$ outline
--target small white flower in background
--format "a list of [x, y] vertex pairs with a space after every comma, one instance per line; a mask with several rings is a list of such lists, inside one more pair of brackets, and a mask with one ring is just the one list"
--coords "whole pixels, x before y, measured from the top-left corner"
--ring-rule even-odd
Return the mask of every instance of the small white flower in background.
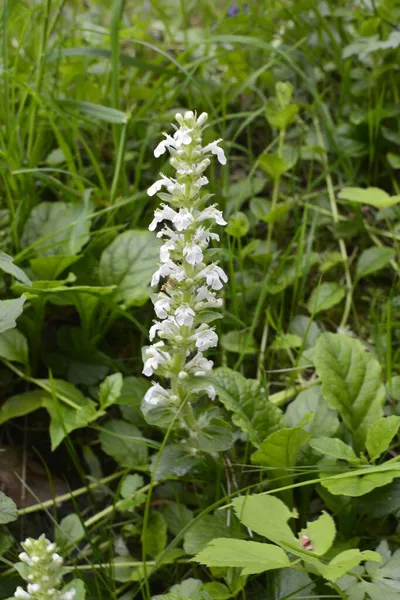
[[44, 534], [37, 539], [28, 538], [21, 544], [24, 550], [19, 554], [19, 558], [26, 566], [26, 573], [23, 578], [29, 581], [26, 591], [19, 585], [12, 596], [17, 599], [36, 600], [74, 600], [76, 593], [76, 589], [72, 588], [64, 592], [60, 591], [63, 575], [62, 568], [63, 560], [61, 556], [55, 552], [56, 548], [55, 544], [46, 539]]
[[[207, 114], [203, 113], [198, 117], [191, 110], [184, 114], [176, 113], [176, 119], [179, 125], [172, 136], [164, 132], [164, 138], [153, 151], [156, 158], [169, 151], [171, 166], [176, 170], [176, 178], [167, 177], [161, 172], [160, 177], [148, 190], [149, 197], [158, 193], [163, 202], [156, 210], [149, 229], [154, 232], [162, 222], [163, 225], [156, 235], [164, 241], [160, 251], [160, 263], [152, 278], [152, 287], [162, 283], [161, 290], [153, 300], [155, 312], [160, 321], [155, 321], [150, 330], [150, 341], [157, 337], [163, 339], [144, 349], [144, 374], [150, 377], [155, 373], [171, 380], [170, 389], [165, 389], [155, 382], [143, 398], [142, 407], [144, 414], [159, 404], [182, 402], [183, 397], [179, 396], [182, 383], [189, 375], [204, 376], [212, 370], [213, 362], [205, 358], [202, 352], [217, 345], [218, 337], [213, 328], [203, 321], [202, 311], [222, 307], [222, 300], [216, 294], [228, 280], [221, 266], [207, 261], [209, 240], [219, 241], [219, 235], [211, 230], [213, 225], [227, 225], [222, 213], [215, 204], [206, 206], [212, 195], [202, 190], [209, 180], [203, 175], [214, 155], [221, 165], [226, 165], [226, 158], [219, 139], [202, 147], [202, 130], [207, 120]], [[216, 391], [209, 385], [195, 389], [214, 399]]]

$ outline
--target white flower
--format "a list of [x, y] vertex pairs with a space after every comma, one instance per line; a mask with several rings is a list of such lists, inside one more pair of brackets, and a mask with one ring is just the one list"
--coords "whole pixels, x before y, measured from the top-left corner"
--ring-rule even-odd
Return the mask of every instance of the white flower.
[[47, 552], [52, 553], [56, 548], [56, 544], [54, 543], [49, 543], [46, 548]]
[[203, 255], [202, 250], [200, 246], [194, 243], [187, 243], [183, 249], [183, 255], [188, 263], [194, 266], [201, 263], [203, 259]]
[[168, 313], [171, 309], [172, 299], [165, 294], [160, 293], [158, 300], [154, 304], [154, 309], [156, 314], [158, 318], [163, 319], [168, 318]]
[[154, 195], [161, 190], [163, 186], [167, 187], [167, 188], [175, 183], [172, 179], [168, 178], [161, 173], [160, 174], [162, 178], [161, 179], [156, 181], [153, 185], [148, 188], [147, 192], [150, 197]]
[[14, 594], [14, 597], [20, 599], [31, 599], [32, 597], [29, 593], [24, 590], [23, 589], [22, 587], [18, 586]]
[[220, 163], [220, 164], [225, 165], [227, 161], [224, 153], [223, 149], [218, 146], [218, 145], [222, 140], [221, 138], [215, 141], [214, 141], [207, 145], [208, 146], [203, 147], [202, 152], [205, 153], [211, 152], [212, 154], [217, 156], [217, 158]]
[[227, 276], [223, 270], [215, 263], [211, 263], [211, 264], [204, 268], [201, 272], [197, 274], [196, 278], [206, 278], [206, 282], [213, 290], [217, 290], [222, 289], [223, 285], [223, 281], [225, 284], [228, 280]]
[[173, 221], [177, 214], [170, 206], [161, 203], [162, 209], [156, 209], [155, 214], [154, 212], [154, 217], [148, 228], [150, 231], [154, 231], [159, 223], [164, 220], [168, 220]]
[[29, 565], [32, 564], [32, 560], [26, 552], [23, 552], [18, 555], [18, 556], [21, 561]]
[[200, 222], [204, 220], [210, 219], [214, 219], [216, 223], [223, 226], [227, 224], [223, 217], [223, 215], [221, 211], [215, 208], [215, 205], [208, 207], [198, 214], [196, 218], [196, 222]]
[[197, 119], [197, 124], [198, 126], [202, 126], [206, 121], [208, 117], [208, 114], [205, 112], [204, 112], [200, 114], [200, 115]]
[[30, 593], [34, 593], [39, 592], [40, 588], [40, 585], [37, 583], [29, 583], [27, 587], [28, 592]]
[[63, 559], [59, 554], [55, 553], [52, 554], [52, 559], [54, 563], [54, 564], [61, 565], [63, 563]]
[[179, 149], [181, 145], [187, 145], [191, 144], [193, 138], [189, 135], [192, 131], [193, 130], [187, 127], [188, 126], [182, 125], [174, 134], [175, 149]]
[[159, 282], [161, 277], [170, 277], [178, 281], [182, 281], [186, 278], [186, 274], [183, 268], [175, 264], [173, 261], [170, 260], [160, 265], [158, 270], [153, 274], [151, 282], [151, 286], [156, 286]]
[[192, 327], [193, 321], [195, 314], [194, 310], [188, 305], [183, 304], [176, 309], [175, 314], [176, 322], [181, 326], [185, 326]]
[[149, 338], [152, 342], [157, 332], [161, 332], [159, 334], [160, 337], [170, 338], [170, 339], [176, 336], [181, 335], [179, 329], [173, 317], [168, 317], [170, 318], [164, 320], [160, 322], [155, 322], [153, 326], [150, 329], [149, 334]]
[[211, 347], [215, 347], [218, 342], [218, 337], [216, 333], [210, 328], [206, 324], [202, 324], [195, 332], [190, 339], [194, 340], [196, 346], [201, 352]]
[[155, 149], [154, 151], [154, 155], [157, 159], [160, 156], [165, 153], [166, 149], [171, 147], [175, 148], [175, 142], [173, 138], [168, 134], [167, 133], [163, 133], [166, 139], [161, 141]]
[[176, 250], [176, 246], [174, 242], [171, 240], [169, 240], [162, 245], [160, 249], [160, 261], [164, 263], [169, 261], [170, 259], [170, 252], [174, 250]]
[[178, 231], [182, 231], [186, 229], [190, 225], [193, 223], [194, 219], [193, 214], [186, 208], [182, 208], [184, 209], [180, 209], [178, 214], [175, 213], [173, 220], [172, 218], [173, 223]]
[[204, 376], [208, 372], [212, 370], [213, 365], [213, 361], [206, 359], [200, 351], [186, 364], [186, 370], [192, 373], [196, 376]]
[[171, 391], [169, 390], [165, 390], [162, 386], [157, 383], [152, 382], [152, 386], [146, 393], [142, 401], [147, 404], [152, 406], [156, 406], [160, 404], [165, 402], [169, 398]]
[[215, 388], [211, 385], [204, 388], [204, 390], [211, 400], [214, 400], [216, 395], [216, 393]]
[[163, 341], [160, 341], [155, 344], [148, 347], [145, 351], [146, 360], [143, 367], [142, 373], [147, 376], [152, 376], [154, 371], [160, 367], [166, 364], [171, 357], [169, 353], [163, 350], [159, 349], [165, 346]]
[[199, 226], [196, 230], [193, 237], [193, 240], [198, 243], [202, 244], [206, 247], [208, 244], [210, 239], [213, 239], [217, 241], [220, 239], [218, 234], [210, 231], [210, 230], [203, 227], [204, 226]]
[[76, 590], [73, 588], [64, 593], [60, 596], [60, 600], [72, 600], [75, 598], [76, 594]]

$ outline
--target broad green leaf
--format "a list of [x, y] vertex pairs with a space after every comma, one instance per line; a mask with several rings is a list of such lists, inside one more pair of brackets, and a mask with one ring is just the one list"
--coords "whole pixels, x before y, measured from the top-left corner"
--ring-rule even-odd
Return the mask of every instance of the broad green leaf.
[[296, 315], [289, 325], [289, 333], [299, 336], [302, 340], [305, 349], [310, 348], [314, 346], [318, 338], [322, 333], [320, 328], [316, 322], [312, 320], [311, 316], [300, 315]]
[[113, 458], [119, 465], [132, 468], [145, 465], [147, 462], [147, 446], [139, 429], [133, 425], [124, 421], [115, 419], [107, 422], [102, 429], [99, 437], [101, 446], [104, 452]]
[[341, 302], [345, 295], [345, 288], [335, 283], [322, 283], [313, 290], [307, 304], [308, 309], [311, 314], [316, 314], [325, 310], [327, 310]]
[[66, 158], [62, 149], [60, 148], [55, 148], [48, 154], [45, 160], [46, 163], [53, 166], [55, 165], [59, 165], [65, 162]]
[[365, 448], [365, 440], [368, 430], [378, 418], [382, 416], [382, 407], [385, 397], [385, 390], [381, 380], [381, 369], [379, 363], [373, 355], [365, 351], [360, 341], [340, 334], [325, 333], [318, 338], [315, 355], [315, 365], [322, 384], [322, 392], [329, 405], [339, 411], [344, 423], [353, 435], [357, 450]]
[[190, 449], [177, 444], [170, 444], [165, 447], [162, 452], [161, 457], [157, 458], [157, 464], [154, 459], [152, 462], [152, 471], [156, 466], [155, 480], [158, 481], [168, 476], [173, 476], [182, 477], [192, 469], [198, 460]]
[[3, 424], [11, 419], [20, 417], [28, 414], [44, 406], [47, 394], [44, 390], [34, 390], [10, 397], [0, 406], [0, 424]]
[[292, 83], [288, 81], [284, 82], [285, 81], [278, 81], [275, 86], [275, 92], [276, 98], [280, 107], [284, 108], [289, 105], [292, 99], [293, 93], [293, 87]]
[[285, 419], [288, 426], [293, 428], [301, 424], [310, 415], [312, 415], [312, 420], [303, 423], [303, 428], [310, 433], [313, 437], [332, 436], [337, 432], [339, 425], [339, 421], [337, 417], [337, 411], [330, 408], [321, 393], [321, 386], [315, 385], [306, 390], [302, 391], [295, 400], [291, 402], [287, 408], [285, 415]]
[[400, 195], [393, 196], [391, 197], [386, 191], [374, 187], [370, 187], [365, 189], [354, 187], [346, 187], [341, 190], [338, 197], [341, 199], [353, 202], [370, 205], [380, 209], [398, 204], [400, 201]]
[[78, 101], [72, 100], [60, 99], [56, 101], [61, 107], [78, 112], [85, 116], [89, 117], [95, 120], [103, 121], [109, 123], [123, 124], [128, 122], [128, 114], [116, 109], [85, 101]]
[[299, 541], [294, 535], [291, 528], [288, 523], [289, 520], [297, 517], [297, 513], [291, 510], [280, 500], [274, 496], [262, 494], [258, 494], [234, 499], [232, 503], [236, 514], [241, 523], [255, 532], [279, 544], [287, 544], [299, 546]]
[[376, 488], [382, 487], [392, 482], [395, 478], [400, 477], [400, 465], [396, 464], [385, 463], [377, 467], [366, 467], [352, 471], [343, 471], [344, 477], [340, 477], [340, 475], [332, 476], [334, 464], [324, 461], [320, 467], [321, 484], [333, 495], [341, 495], [353, 497], [363, 496]]
[[244, 236], [248, 233], [250, 225], [247, 216], [241, 212], [237, 212], [231, 216], [226, 227], [226, 232], [233, 237], [240, 238]]
[[74, 579], [62, 588], [62, 594], [65, 594], [66, 592], [74, 590], [75, 593], [73, 597], [74, 600], [85, 600], [86, 596], [85, 584], [84, 583], [81, 579]]
[[276, 575], [279, 590], [277, 596], [274, 596], [274, 600], [295, 600], [299, 599], [310, 600], [310, 594], [312, 597], [315, 590], [313, 586], [313, 582], [309, 575], [305, 572], [290, 567], [279, 570]]
[[276, 155], [272, 154], [261, 154], [258, 159], [258, 163], [262, 170], [274, 181], [278, 179], [286, 170], [286, 164], [284, 160], [280, 157]]
[[313, 439], [309, 442], [310, 446], [319, 452], [330, 457], [356, 464], [360, 464], [360, 459], [356, 455], [351, 447], [346, 444], [341, 440], [337, 438], [320, 437]]
[[18, 516], [17, 508], [13, 500], [7, 496], [0, 490], [0, 524], [4, 524], [12, 522], [17, 520]]
[[0, 300], [0, 334], [10, 329], [16, 328], [16, 320], [22, 313], [26, 297], [27, 296], [23, 295], [16, 299], [4, 300]]
[[278, 221], [283, 221], [286, 216], [293, 206], [293, 201], [289, 201], [285, 202], [280, 202], [274, 209], [269, 211], [263, 215], [262, 220], [269, 224], [274, 223]]
[[372, 247], [362, 252], [357, 263], [356, 274], [358, 280], [377, 271], [389, 265], [391, 260], [395, 257], [396, 253], [395, 249], [386, 247]]
[[319, 270], [321, 273], [325, 273], [330, 270], [330, 269], [343, 262], [343, 258], [340, 252], [332, 251], [334, 252], [329, 252], [324, 256], [323, 261], [319, 266]]
[[58, 202], [42, 202], [33, 208], [25, 224], [21, 240], [22, 249], [31, 246], [35, 256], [52, 256], [56, 255], [67, 256], [76, 255], [89, 240], [90, 222], [90, 216], [92, 212], [92, 206], [89, 201], [81, 204]]
[[203, 424], [201, 416], [197, 423], [197, 427], [193, 432], [190, 443], [200, 450], [210, 453], [224, 451], [232, 447], [233, 443], [233, 439], [231, 426], [227, 422], [220, 418], [214, 417], [209, 420], [207, 419]]
[[129, 306], [133, 305], [139, 306], [145, 303], [150, 293], [150, 283], [152, 275], [156, 271], [159, 258], [160, 241], [150, 232], [142, 230], [131, 230], [118, 235], [115, 240], [103, 251], [100, 262], [100, 278], [103, 285], [116, 285], [115, 300]]
[[210, 567], [233, 567], [242, 568], [242, 574], [247, 575], [259, 573], [269, 570], [287, 567], [290, 563], [289, 559], [283, 549], [271, 544], [240, 540], [236, 540], [221, 538], [212, 541], [206, 548], [196, 555], [194, 560]]
[[288, 333], [286, 334], [282, 333], [276, 337], [270, 347], [270, 349], [279, 350], [285, 350], [293, 348], [297, 348], [301, 347], [302, 343], [302, 339], [298, 336], [294, 334]]
[[267, 120], [271, 126], [277, 129], [285, 129], [294, 122], [297, 116], [298, 112], [298, 104], [290, 104], [282, 109], [278, 103], [275, 99], [271, 99], [266, 103], [265, 110]]
[[382, 417], [375, 422], [368, 430], [366, 438], [366, 448], [371, 460], [375, 460], [384, 452], [388, 449], [391, 442], [398, 432], [400, 425], [400, 417], [392, 415], [387, 417]]
[[221, 583], [215, 581], [209, 582], [204, 584], [204, 591], [211, 596], [212, 600], [229, 600], [232, 595], [228, 587]]
[[161, 509], [163, 515], [167, 523], [169, 529], [174, 536], [177, 536], [182, 530], [185, 527], [190, 524], [194, 517], [193, 512], [184, 505], [179, 503], [175, 503], [173, 504], [169, 504]]
[[29, 365], [28, 348], [27, 340], [24, 335], [18, 330], [15, 328], [10, 330], [0, 333], [0, 357], [13, 362], [14, 361], [25, 365]]
[[43, 401], [43, 405], [49, 413], [51, 418], [50, 431], [49, 429], [52, 447], [52, 452], [56, 449], [64, 438], [73, 431], [85, 427], [96, 418], [96, 411], [94, 402], [89, 399], [84, 397], [80, 405], [77, 409], [67, 405], [60, 401], [57, 402], [50, 394], [46, 394]]
[[105, 409], [117, 402], [121, 394], [123, 386], [123, 378], [121, 373], [114, 373], [106, 378], [100, 385], [99, 394], [99, 401], [101, 409]]
[[271, 434], [264, 440], [260, 447], [251, 457], [253, 464], [267, 465], [279, 469], [284, 469], [288, 467], [294, 467], [301, 447], [310, 438], [310, 434], [299, 427], [282, 429]]
[[148, 521], [146, 529], [142, 531], [141, 540], [147, 555], [154, 557], [158, 556], [163, 550], [165, 548], [167, 540], [167, 524], [161, 512], [157, 511], [151, 511]]
[[280, 266], [274, 271], [268, 284], [268, 289], [270, 293], [274, 295], [281, 292], [300, 278], [306, 275], [314, 264], [318, 263], [320, 259], [319, 253], [309, 252], [303, 258], [301, 262], [296, 258], [292, 257], [286, 260], [281, 262]]
[[238, 538], [242, 537], [241, 531], [235, 519], [229, 528], [227, 524], [226, 515], [224, 512], [217, 512], [213, 515], [205, 515], [195, 522], [185, 534], [183, 547], [187, 554], [196, 554], [205, 548], [207, 544], [217, 537], [230, 538]]
[[330, 515], [325, 512], [323, 512], [321, 516], [314, 521], [307, 523], [307, 527], [300, 532], [300, 536], [305, 535], [310, 539], [312, 546], [312, 553], [319, 555], [323, 555], [332, 547], [336, 534], [336, 529], [334, 521]]
[[82, 524], [81, 520], [77, 514], [73, 513], [63, 518], [55, 532], [55, 540], [57, 544], [61, 549], [65, 550], [75, 545], [85, 537], [85, 530]]
[[283, 422], [282, 411], [276, 406], [269, 402], [265, 394], [261, 390], [257, 380], [247, 379], [237, 372], [227, 368], [223, 367], [214, 370], [212, 376], [201, 378], [195, 378], [209, 385], [213, 385], [222, 403], [232, 414], [232, 422], [243, 431], [247, 433], [251, 442], [258, 447], [267, 436], [281, 427]]
[[192, 578], [187, 578], [182, 583], [173, 585], [170, 589], [169, 593], [160, 595], [153, 596], [151, 600], [211, 600], [209, 596], [205, 595], [203, 582], [200, 580]]
[[35, 258], [30, 261], [30, 266], [39, 279], [44, 280], [56, 280], [62, 272], [81, 258], [81, 255], [68, 256], [57, 255], [53, 256], [42, 256]]
[[380, 558], [378, 553], [370, 551], [361, 551], [357, 549], [349, 549], [351, 550], [346, 550], [338, 554], [327, 564], [320, 563], [317, 567], [318, 571], [322, 574], [322, 576], [330, 581], [334, 581], [338, 579], [353, 568], [360, 564], [362, 561], [369, 560], [375, 560], [379, 562]]
[[140, 475], [136, 474], [127, 475], [122, 482], [120, 492], [122, 498], [127, 498], [133, 494], [141, 487], [144, 485], [144, 480]]
[[24, 272], [23, 270], [13, 263], [13, 258], [4, 252], [0, 250], [0, 269], [7, 273], [11, 275], [19, 281], [29, 286], [31, 285], [31, 281]]
[[235, 330], [230, 330], [229, 332], [221, 336], [221, 344], [224, 349], [230, 352], [247, 355], [250, 354], [254, 354], [258, 351], [258, 347], [254, 339], [249, 332], [245, 331]]

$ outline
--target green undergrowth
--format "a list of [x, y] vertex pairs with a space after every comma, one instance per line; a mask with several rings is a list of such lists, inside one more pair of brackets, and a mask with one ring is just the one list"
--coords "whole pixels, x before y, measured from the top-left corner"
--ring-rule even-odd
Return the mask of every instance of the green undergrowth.
[[[148, 2], [88, 0], [4, 0], [1, 8], [0, 101], [0, 444], [0, 599], [11, 598], [24, 575], [18, 564], [21, 540], [45, 533], [65, 559], [65, 582], [81, 580], [75, 600], [199, 600], [319, 598], [393, 600], [400, 595], [400, 468], [398, 460], [400, 409], [400, 297], [399, 282], [400, 202], [399, 1], [270, 0], [249, 2], [154, 0]], [[146, 193], [161, 171], [171, 177], [170, 167], [152, 154], [177, 112], [187, 110], [210, 114], [204, 143], [221, 137], [228, 165], [213, 164], [208, 170], [209, 190], [228, 223], [213, 251], [228, 276], [221, 317], [214, 322], [220, 345], [208, 353], [216, 368], [201, 382], [216, 388], [217, 400], [200, 399], [191, 432], [179, 431], [179, 414], [145, 418], [139, 407], [150, 383], [142, 374], [142, 354], [154, 316], [149, 283], [158, 263], [159, 240], [147, 229], [159, 201]]]

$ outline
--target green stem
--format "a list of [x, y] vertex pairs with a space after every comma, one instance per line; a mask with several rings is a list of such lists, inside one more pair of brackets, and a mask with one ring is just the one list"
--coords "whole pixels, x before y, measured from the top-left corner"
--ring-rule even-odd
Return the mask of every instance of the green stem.
[[[280, 175], [275, 178], [274, 183], [272, 196], [271, 211], [269, 212], [273, 213], [278, 203], [279, 197], [279, 192], [280, 182], [281, 176]], [[269, 224], [266, 243], [266, 250], [269, 254], [272, 239], [272, 235], [274, 227], [274, 223], [273, 221]], [[283, 147], [285, 136], [285, 131], [283, 128], [280, 132], [279, 136], [278, 157], [282, 158], [283, 151]]]

